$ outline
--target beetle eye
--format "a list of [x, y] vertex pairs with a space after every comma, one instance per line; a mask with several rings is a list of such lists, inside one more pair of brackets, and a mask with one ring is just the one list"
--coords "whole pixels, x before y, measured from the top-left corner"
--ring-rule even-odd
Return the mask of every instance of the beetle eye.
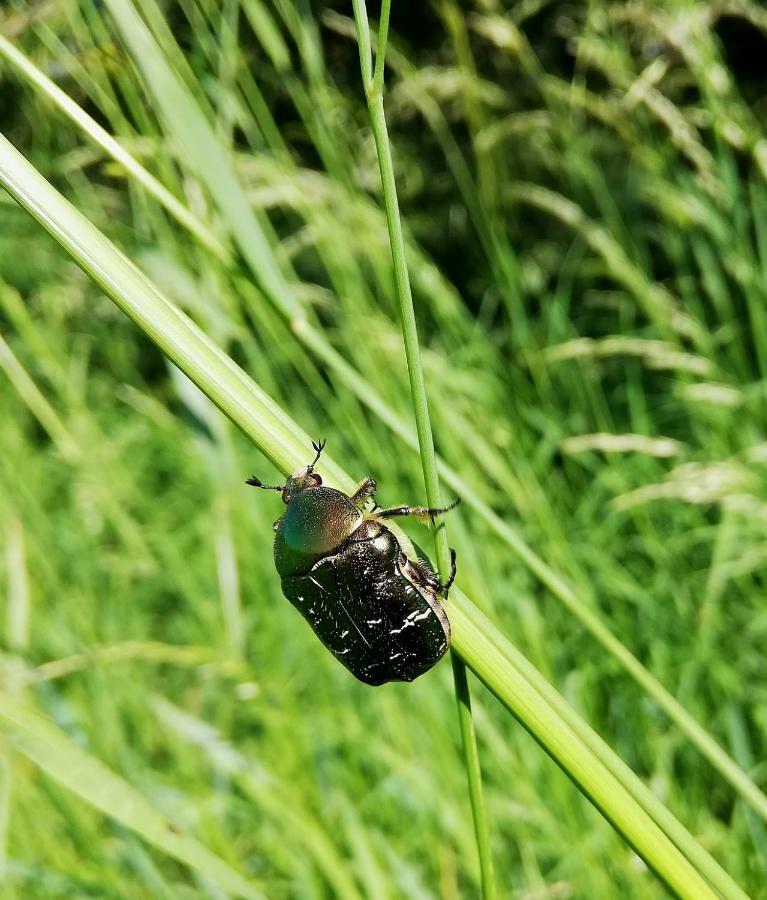
[[321, 477], [317, 474], [312, 472], [311, 477], [314, 483], [314, 486], [319, 486], [323, 484]]

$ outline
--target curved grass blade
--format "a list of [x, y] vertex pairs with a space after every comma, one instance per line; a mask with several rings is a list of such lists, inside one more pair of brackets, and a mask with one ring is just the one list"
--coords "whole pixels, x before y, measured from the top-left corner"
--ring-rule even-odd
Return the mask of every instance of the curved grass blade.
[[124, 168], [126, 172], [137, 181], [181, 224], [186, 228], [205, 246], [225, 262], [229, 259], [230, 253], [207, 226], [202, 222], [161, 183], [136, 160], [122, 145], [29, 60], [25, 55], [0, 33], [0, 53], [19, 73], [53, 102], [93, 141]]
[[[97, 282], [114, 301], [281, 470], [286, 473], [302, 462], [309, 440], [302, 430], [227, 356], [185, 315], [169, 303], [139, 270], [109, 240], [53, 188], [6, 139], [0, 135], [0, 180], [9, 192], [54, 236], [93, 280]], [[615, 774], [581, 740], [558, 711], [502, 649], [508, 642], [458, 590], [452, 604], [454, 645], [464, 660], [619, 830], [642, 857], [679, 896], [699, 900], [716, 896], [689, 860]], [[325, 466], [329, 482], [350, 491], [356, 483], [328, 457]]]
[[[205, 185], [219, 207], [246, 262], [276, 308], [286, 317], [296, 338], [322, 360], [355, 396], [378, 416], [405, 444], [418, 451], [418, 436], [360, 376], [305, 317], [289, 282], [283, 278], [263, 230], [251, 208], [242, 199], [244, 192], [201, 108], [167, 61], [139, 14], [128, 5], [107, 0], [127, 47], [141, 69], [149, 89], [169, 127], [167, 132], [182, 146], [189, 148], [188, 163]], [[763, 819], [767, 822], [767, 796], [714, 738], [615, 635], [570, 585], [527, 544], [519, 530], [499, 517], [455, 471], [437, 457], [438, 476], [468, 505], [474, 509], [522, 562], [651, 697], [703, 755]], [[364, 40], [359, 44], [363, 71], [373, 75], [370, 33], [364, 27]], [[634, 290], [649, 290], [634, 270], [621, 263], [617, 269]], [[467, 187], [464, 191], [467, 202], [472, 190]]]
[[265, 900], [262, 892], [197, 840], [181, 832], [149, 803], [146, 798], [97, 759], [88, 754], [50, 721], [7, 695], [0, 693], [0, 730], [15, 750], [27, 757], [49, 775], [97, 809], [138, 834], [148, 843], [186, 864], [192, 869], [234, 895], [252, 900]]

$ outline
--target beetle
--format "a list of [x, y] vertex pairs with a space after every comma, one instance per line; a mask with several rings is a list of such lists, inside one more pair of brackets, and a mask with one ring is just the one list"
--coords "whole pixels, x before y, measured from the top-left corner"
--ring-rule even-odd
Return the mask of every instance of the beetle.
[[458, 499], [445, 508], [402, 506], [364, 510], [376, 492], [376, 482], [370, 476], [363, 479], [351, 496], [324, 484], [315, 469], [325, 445], [325, 441], [311, 442], [316, 455], [309, 465], [294, 472], [283, 485], [264, 485], [255, 475], [246, 480], [251, 486], [280, 492], [287, 509], [275, 523], [274, 559], [284, 595], [302, 614], [324, 645], [353, 675], [366, 684], [379, 685], [391, 681], [411, 681], [434, 666], [447, 651], [452, 631], [442, 604], [456, 576], [455, 553], [451, 549], [451, 572], [443, 584], [426, 559], [416, 554], [413, 545], [398, 528], [386, 524], [391, 517], [412, 516], [431, 521], [458, 505]]

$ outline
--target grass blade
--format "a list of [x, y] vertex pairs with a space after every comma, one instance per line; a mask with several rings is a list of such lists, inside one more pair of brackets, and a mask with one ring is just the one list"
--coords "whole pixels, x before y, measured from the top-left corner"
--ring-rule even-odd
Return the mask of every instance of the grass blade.
[[[400, 320], [406, 355], [412, 401], [428, 507], [442, 508], [442, 501], [414, 308], [398, 201], [391, 148], [388, 137], [383, 100], [385, 53], [391, 6], [390, 0], [385, 0], [382, 6], [378, 45], [372, 81], [365, 80], [369, 74], [365, 59], [367, 52], [365, 34], [370, 34], [363, 0], [354, 4], [362, 68], [362, 75], [368, 102], [369, 115], [377, 152], [400, 314]], [[496, 895], [489, 826], [485, 806], [476, 736], [471, 710], [470, 691], [464, 663], [455, 652], [451, 650], [451, 657], [460, 728], [475, 832], [480, 864], [482, 895], [487, 900], [492, 900]], [[444, 521], [433, 533], [438, 572], [444, 584], [449, 577], [451, 560]]]
[[149, 172], [111, 135], [40, 70], [19, 50], [0, 33], [0, 54], [27, 80], [49, 98], [57, 106], [93, 141], [121, 165], [130, 176], [136, 179], [175, 219], [192, 233], [200, 242], [224, 261], [228, 260], [229, 252], [207, 226], [195, 216]]
[[[39, 221], [133, 321], [153, 340], [284, 473], [304, 460], [308, 437], [250, 378], [189, 320], [166, 300], [151, 283], [98, 229], [68, 203], [5, 138], [0, 137], [0, 179], [11, 195]], [[507, 642], [459, 590], [455, 592], [451, 605], [451, 618], [454, 628], [454, 645], [464, 660], [617, 828], [655, 871], [679, 896], [698, 899], [716, 896], [689, 861], [621, 782], [582, 740], [502, 649]], [[325, 465], [329, 482], [349, 491], [356, 483], [330, 458]]]
[[[137, 13], [119, 4], [117, 23], [129, 48], [142, 70], [149, 88], [169, 124], [169, 132], [180, 145], [195, 149], [188, 160], [216, 200], [256, 279], [269, 271], [274, 292], [267, 292], [271, 302], [291, 323], [291, 333], [318, 358], [407, 445], [417, 450], [417, 436], [328, 342], [322, 332], [303, 318], [290, 287], [279, 272], [273, 254], [250, 207], [240, 201], [243, 191], [225, 157], [225, 151], [192, 95], [181, 82]], [[552, 594], [570, 611], [605, 650], [612, 654], [635, 681], [644, 689], [706, 758], [763, 819], [767, 822], [767, 797], [730, 755], [616, 636], [573, 588], [527, 544], [519, 531], [498, 516], [454, 470], [438, 459], [436, 468], [442, 480], [456, 492], [467, 506], [471, 506]], [[600, 248], [610, 248], [611, 267], [628, 288], [644, 296], [651, 289], [637, 268], [631, 266], [599, 231], [588, 230]], [[526, 200], [572, 221], [581, 216], [574, 207], [538, 189], [526, 196]], [[360, 61], [371, 60], [370, 36], [366, 25], [357, 32], [365, 39], [360, 44]], [[47, 92], [44, 75], [27, 72], [33, 83]], [[52, 97], [67, 111], [73, 101], [50, 91]], [[108, 142], [102, 141], [103, 147], [128, 168], [128, 164]], [[89, 134], [92, 130], [81, 115], [72, 118]], [[183, 98], [180, 108], [173, 98]], [[374, 74], [371, 61], [368, 80]]]
[[209, 878], [223, 889], [248, 900], [262, 900], [263, 893], [195, 839], [182, 833], [138, 792], [101, 762], [84, 751], [59, 729], [42, 716], [4, 694], [0, 694], [0, 728], [12, 747], [32, 761], [48, 774], [97, 809], [134, 831], [150, 844], [184, 863], [204, 877]]
[[203, 174], [212, 195], [223, 212], [241, 252], [262, 288], [272, 301], [292, 316], [301, 317], [301, 309], [291, 289], [280, 271], [265, 233], [256, 218], [234, 173], [223, 156], [225, 152], [196, 102], [182, 82], [177, 78], [133, 5], [117, 0], [105, 1], [133, 58], [143, 73], [163, 116], [170, 126], [171, 133], [185, 138], [182, 146], [193, 170]]

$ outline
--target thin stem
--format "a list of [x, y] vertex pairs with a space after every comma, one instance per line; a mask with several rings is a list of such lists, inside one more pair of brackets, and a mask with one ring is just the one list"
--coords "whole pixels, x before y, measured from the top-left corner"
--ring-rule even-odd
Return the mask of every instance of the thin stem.
[[455, 651], [451, 649], [451, 659], [460, 727], [467, 774], [468, 786], [479, 856], [482, 891], [482, 897], [492, 900], [496, 895], [489, 827], [481, 777], [481, 770], [471, 706], [471, 699], [465, 663]]
[[372, 79], [372, 52], [370, 34], [365, 0], [353, 0], [354, 17], [356, 28], [363, 84], [366, 90]]
[[[363, 70], [370, 119], [377, 152], [394, 272], [417, 433], [428, 506], [441, 508], [442, 502], [414, 309], [405, 252], [405, 244], [399, 208], [391, 149], [388, 137], [383, 100], [383, 87], [386, 41], [391, 4], [389, 0], [384, 0], [382, 7], [375, 70], [372, 82], [367, 81]], [[479, 855], [483, 898], [490, 900], [496, 896], [489, 831], [482, 787], [480, 766], [465, 665], [455, 652], [451, 652], [460, 727], [475, 831]], [[438, 572], [443, 581], [447, 579], [450, 567], [450, 552], [444, 523], [440, 523], [434, 535]], [[357, 16], [358, 3], [354, 2], [358, 36], [368, 24]]]
[[[433, 508], [443, 506], [436, 466], [435, 454], [410, 283], [405, 257], [404, 239], [398, 204], [391, 152], [384, 114], [383, 97], [379, 94], [371, 97], [369, 105], [370, 119], [377, 152], [382, 183], [383, 196], [391, 248], [397, 297], [399, 306], [412, 400], [428, 505]], [[435, 530], [435, 541], [438, 569], [441, 576], [446, 579], [450, 566], [450, 556], [444, 524]]]
[[385, 58], [388, 36], [391, 2], [391, 0], [383, 0], [380, 17], [377, 44], [376, 48], [375, 69], [372, 81], [372, 87], [373, 91], [382, 94], [383, 89]]

